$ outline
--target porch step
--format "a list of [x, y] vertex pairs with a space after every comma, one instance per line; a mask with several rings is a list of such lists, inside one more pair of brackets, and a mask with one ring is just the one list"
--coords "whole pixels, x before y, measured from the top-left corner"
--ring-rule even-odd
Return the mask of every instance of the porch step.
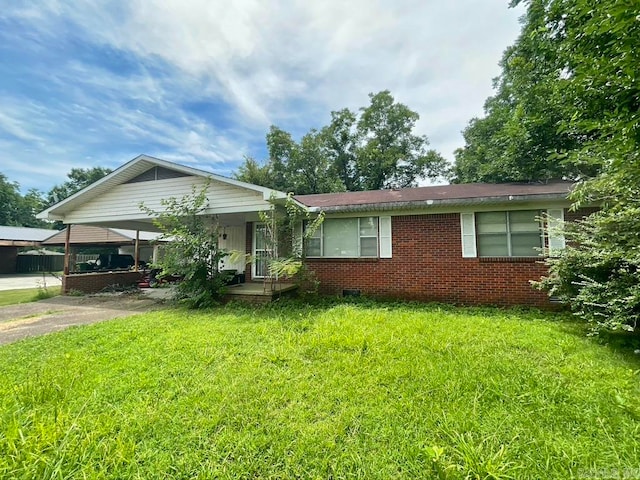
[[297, 285], [286, 283], [281, 283], [272, 285], [261, 282], [250, 282], [230, 286], [224, 296], [224, 302], [237, 301], [259, 304], [269, 303], [274, 300], [283, 296], [294, 296], [297, 289]]

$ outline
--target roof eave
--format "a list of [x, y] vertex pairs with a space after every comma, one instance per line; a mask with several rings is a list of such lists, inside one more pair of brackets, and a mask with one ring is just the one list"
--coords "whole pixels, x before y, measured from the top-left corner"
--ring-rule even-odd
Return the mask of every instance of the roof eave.
[[311, 211], [322, 211], [326, 213], [342, 213], [372, 211], [400, 211], [405, 210], [428, 209], [440, 207], [466, 207], [476, 205], [505, 205], [531, 203], [558, 202], [569, 202], [566, 194], [537, 194], [533, 195], [516, 195], [489, 197], [481, 197], [457, 199], [422, 200], [418, 201], [375, 203], [343, 205], [329, 206], [321, 206], [307, 207]]

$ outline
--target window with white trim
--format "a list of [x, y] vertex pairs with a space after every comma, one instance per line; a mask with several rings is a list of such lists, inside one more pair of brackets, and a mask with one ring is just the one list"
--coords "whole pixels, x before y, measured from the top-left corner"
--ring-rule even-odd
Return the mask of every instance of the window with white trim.
[[466, 212], [460, 214], [462, 257], [536, 257], [542, 255], [556, 256], [565, 246], [563, 230], [564, 220], [564, 209], [560, 207], [543, 210], [499, 211], [489, 212]]
[[[359, 217], [357, 218], [326, 218], [315, 232], [312, 237], [308, 238], [306, 244], [306, 251], [307, 257], [316, 257], [345, 258], [368, 257], [374, 258], [379, 256], [380, 230], [378, 217]], [[381, 241], [385, 242], [385, 257], [391, 255], [391, 246], [390, 219], [384, 216], [385, 222], [385, 231], [388, 229]]]
[[477, 247], [478, 257], [531, 257], [540, 255], [544, 239], [542, 226], [540, 220], [541, 210], [523, 210], [518, 211], [480, 212], [475, 214], [476, 222]]

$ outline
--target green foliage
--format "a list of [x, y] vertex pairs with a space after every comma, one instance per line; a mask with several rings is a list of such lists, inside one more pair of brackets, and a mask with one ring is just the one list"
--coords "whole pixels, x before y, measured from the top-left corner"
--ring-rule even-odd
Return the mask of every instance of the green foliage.
[[[580, 185], [572, 196], [576, 207], [598, 205], [601, 209], [569, 234], [574, 243], [558, 260], [551, 260], [551, 274], [541, 285], [568, 302], [574, 310], [593, 324], [596, 331], [607, 329], [636, 329], [640, 312], [640, 235], [640, 85], [637, 80], [637, 67], [640, 63], [640, 20], [635, 2], [607, 0], [595, 4], [582, 0], [550, 1], [543, 13], [544, 28], [539, 35], [558, 38], [559, 50], [566, 64], [565, 99], [573, 107], [562, 126], [562, 130], [583, 137], [580, 147], [567, 152], [567, 158], [577, 163], [602, 166], [598, 176]], [[531, 8], [540, 2], [528, 2]]]
[[24, 196], [20, 193], [18, 183], [9, 181], [6, 176], [0, 173], [0, 204], [2, 207], [0, 210], [0, 225], [31, 227], [46, 228], [48, 224], [35, 218], [36, 214], [41, 211], [43, 206], [41, 197], [39, 192], [32, 189]]
[[59, 478], [113, 479], [134, 478], [250, 478], [473, 479], [514, 478], [519, 480], [594, 478], [598, 471], [618, 471], [611, 478], [638, 468], [638, 358], [630, 351], [617, 351], [583, 337], [581, 325], [548, 314], [469, 309], [411, 304], [334, 303], [319, 306], [297, 303], [277, 303], [265, 308], [234, 306], [205, 311], [165, 310], [69, 330], [0, 347], [0, 478], [24, 479]]
[[501, 61], [502, 73], [494, 82], [497, 93], [485, 102], [485, 117], [472, 119], [463, 133], [466, 145], [455, 152], [456, 160], [451, 178], [455, 183], [482, 182], [541, 181], [560, 178], [577, 179], [593, 176], [600, 169], [601, 163], [567, 154], [582, 147], [589, 139], [589, 133], [580, 129], [566, 128], [567, 120], [571, 119], [576, 109], [576, 103], [570, 93], [573, 69], [570, 50], [566, 44], [569, 35], [566, 28], [574, 15], [566, 10], [572, 1], [558, 0], [532, 0], [525, 2], [528, 6], [520, 35], [515, 44], [506, 50]]
[[539, 285], [571, 305], [572, 309], [593, 324], [596, 330], [608, 329], [635, 328], [639, 313], [638, 275], [640, 192], [640, 86], [637, 75], [640, 58], [640, 20], [637, 2], [613, 0], [594, 2], [583, 0], [519, 0], [511, 3], [527, 5], [521, 34], [515, 45], [506, 51], [502, 63], [502, 73], [497, 82], [497, 94], [486, 101], [484, 118], [473, 120], [465, 131], [466, 146], [456, 153], [454, 181], [534, 181], [561, 177], [586, 180], [571, 195], [576, 207], [600, 206], [601, 210], [568, 234], [573, 243], [560, 258], [550, 260], [550, 276]]
[[55, 186], [48, 192], [44, 207], [48, 207], [65, 199], [99, 180], [110, 173], [111, 169], [100, 167], [93, 167], [89, 168], [72, 168], [67, 175], [68, 180], [61, 184]]
[[17, 304], [28, 303], [59, 295], [61, 289], [58, 287], [51, 287], [47, 288], [39, 287], [37, 288], [25, 289], [7, 290], [0, 292], [0, 306], [14, 305]]
[[269, 254], [267, 260], [267, 268], [268, 276], [264, 278], [267, 283], [283, 279], [289, 281], [293, 281], [299, 286], [301, 295], [305, 297], [317, 293], [319, 283], [312, 272], [306, 266], [304, 262], [305, 256], [304, 246], [307, 239], [311, 237], [320, 226], [324, 219], [324, 213], [313, 215], [304, 207], [294, 200], [292, 194], [288, 195], [283, 205], [274, 198], [270, 199], [271, 209], [259, 212], [260, 219], [265, 226], [265, 240]]
[[273, 125], [267, 135], [269, 162], [261, 166], [255, 160], [247, 158], [236, 175], [238, 179], [282, 191], [306, 194], [411, 187], [421, 178], [436, 178], [444, 174], [446, 162], [443, 157], [433, 150], [427, 149], [428, 141], [426, 136], [420, 136], [413, 133], [419, 115], [403, 104], [396, 102], [388, 90], [369, 95], [371, 103], [357, 114], [347, 109], [332, 112], [332, 122], [320, 130], [313, 129], [297, 143], [289, 133]]
[[640, 242], [637, 237], [640, 227], [640, 210], [631, 211], [627, 207], [617, 215], [608, 210], [593, 213], [586, 219], [566, 227], [566, 235], [572, 242], [558, 257], [548, 259], [549, 274], [535, 285], [570, 305], [573, 311], [591, 324], [593, 333], [598, 333], [604, 330], [618, 330], [637, 331], [640, 321]]
[[170, 240], [163, 247], [163, 255], [158, 264], [162, 269], [162, 275], [177, 275], [183, 277], [176, 287], [176, 299], [193, 308], [206, 308], [217, 304], [226, 290], [227, 275], [218, 270], [219, 261], [227, 254], [218, 249], [219, 226], [215, 217], [206, 214], [208, 206], [207, 194], [208, 183], [199, 190], [194, 186], [191, 194], [179, 199], [172, 197], [161, 200], [162, 211], [155, 211], [141, 204], [140, 208], [154, 218], [154, 223], [163, 233], [163, 238]]

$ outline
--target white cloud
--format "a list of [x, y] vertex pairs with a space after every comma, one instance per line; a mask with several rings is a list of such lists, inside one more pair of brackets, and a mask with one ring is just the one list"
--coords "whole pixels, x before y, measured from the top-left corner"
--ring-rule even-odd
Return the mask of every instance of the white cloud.
[[[508, 10], [505, 0], [430, 2], [419, 0], [282, 0], [278, 1], [240, 0], [233, 2], [215, 0], [111, 0], [102, 2], [86, 1], [41, 0], [24, 6], [11, 6], [1, 15], [18, 18], [41, 36], [31, 45], [46, 49], [47, 41], [69, 36], [88, 45], [106, 46], [129, 55], [138, 67], [126, 75], [82, 58], [69, 58], [56, 71], [50, 72], [48, 81], [66, 96], [55, 105], [33, 102], [22, 109], [1, 110], [0, 127], [20, 140], [57, 145], [53, 150], [103, 162], [112, 152], [137, 154], [136, 145], [146, 146], [151, 154], [185, 162], [228, 169], [252, 150], [250, 145], [261, 142], [270, 122], [300, 133], [328, 122], [330, 110], [366, 106], [368, 93], [388, 89], [399, 100], [420, 113], [419, 133], [429, 135], [433, 146], [451, 159], [453, 149], [463, 144], [460, 133], [470, 118], [481, 114], [484, 101], [491, 92], [491, 79], [499, 73], [498, 61], [503, 50], [514, 41], [519, 29], [516, 18], [520, 11]], [[184, 104], [205, 101], [224, 106], [214, 119], [188, 109]], [[92, 151], [103, 148], [106, 141], [115, 144], [109, 152]], [[109, 160], [119, 164], [129, 158]]]

